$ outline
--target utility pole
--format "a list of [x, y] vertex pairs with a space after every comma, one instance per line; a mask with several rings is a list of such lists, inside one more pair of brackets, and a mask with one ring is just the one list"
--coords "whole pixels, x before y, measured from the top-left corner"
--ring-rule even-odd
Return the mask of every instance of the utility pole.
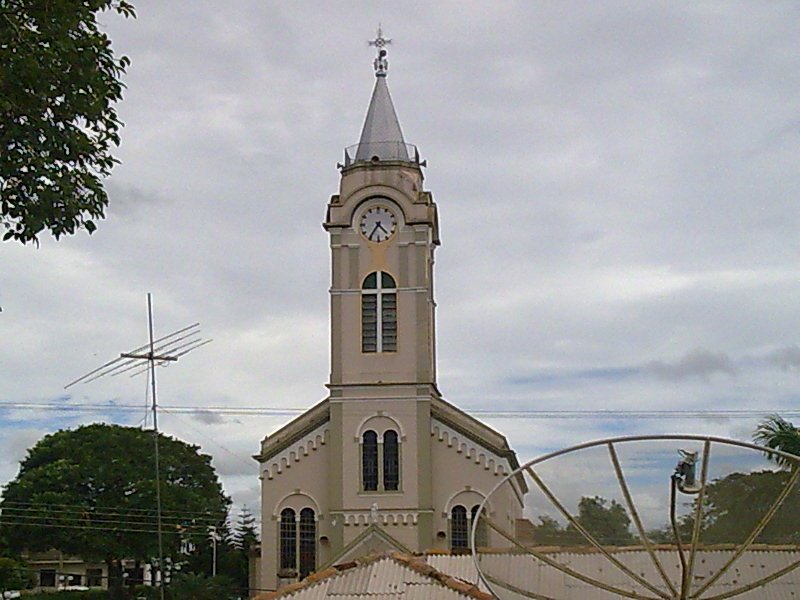
[[78, 383], [87, 383], [108, 375], [115, 376], [132, 371], [131, 377], [147, 372], [150, 376], [150, 387], [152, 395], [152, 405], [156, 499], [158, 562], [157, 571], [153, 578], [159, 587], [160, 600], [165, 599], [164, 582], [163, 530], [159, 444], [158, 411], [156, 377], [156, 367], [168, 365], [189, 352], [210, 342], [199, 338], [199, 322], [157, 339], [154, 336], [152, 296], [149, 292], [147, 296], [148, 326], [149, 339], [148, 343], [129, 352], [121, 353], [119, 357], [108, 362], [65, 386], [66, 389]]

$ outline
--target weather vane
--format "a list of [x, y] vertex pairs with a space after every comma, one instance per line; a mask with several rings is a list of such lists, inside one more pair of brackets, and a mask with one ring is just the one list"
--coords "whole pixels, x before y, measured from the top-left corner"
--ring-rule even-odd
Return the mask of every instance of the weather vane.
[[385, 77], [388, 70], [388, 60], [386, 59], [387, 51], [385, 46], [391, 43], [393, 40], [384, 38], [381, 26], [379, 23], [376, 38], [368, 42], [370, 46], [375, 46], [379, 53], [373, 63], [375, 71], [377, 77]]

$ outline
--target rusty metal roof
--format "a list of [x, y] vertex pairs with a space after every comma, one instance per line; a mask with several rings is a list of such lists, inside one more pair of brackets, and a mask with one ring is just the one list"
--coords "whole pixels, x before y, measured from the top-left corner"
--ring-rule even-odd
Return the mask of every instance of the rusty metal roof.
[[425, 558], [393, 552], [362, 558], [352, 562], [332, 567], [311, 575], [302, 582], [289, 585], [276, 592], [271, 592], [257, 596], [257, 600], [273, 600], [277, 598], [290, 598], [294, 600], [398, 600], [492, 600], [492, 596], [475, 585], [460, 580], [437, 570], [425, 562]]

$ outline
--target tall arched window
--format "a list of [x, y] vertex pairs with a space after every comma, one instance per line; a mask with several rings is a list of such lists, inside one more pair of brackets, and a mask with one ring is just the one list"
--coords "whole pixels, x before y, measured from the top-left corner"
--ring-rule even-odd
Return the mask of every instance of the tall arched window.
[[486, 523], [483, 517], [478, 514], [480, 508], [479, 504], [472, 507], [470, 517], [470, 531], [476, 519], [478, 519], [475, 538], [475, 545], [479, 547], [485, 547], [489, 545], [488, 540], [488, 532]]
[[310, 508], [304, 508], [300, 511], [299, 519], [294, 509], [286, 508], [280, 514], [279, 546], [280, 560], [280, 577], [297, 577], [302, 578], [313, 572], [316, 567], [316, 518], [314, 510]]
[[380, 436], [373, 430], [368, 430], [363, 433], [361, 439], [361, 490], [367, 492], [394, 492], [400, 490], [400, 438], [396, 431], [389, 429]]
[[296, 514], [294, 510], [290, 508], [284, 508], [280, 514], [280, 531], [279, 535], [280, 559], [280, 570], [295, 571], [297, 566], [297, 527]]
[[396, 284], [394, 278], [386, 272], [377, 271], [370, 274], [365, 278], [362, 287], [362, 352], [366, 353], [385, 352], [396, 352], [397, 344], [397, 301]]
[[316, 566], [316, 522], [314, 510], [310, 508], [305, 508], [300, 511], [299, 528], [299, 577], [304, 578], [315, 570]]
[[388, 430], [384, 433], [383, 440], [383, 486], [385, 491], [397, 491], [399, 488], [399, 458], [398, 433], [392, 430]]
[[362, 435], [362, 483], [364, 491], [376, 491], [378, 488], [378, 437], [376, 431], [368, 430]]
[[456, 505], [451, 510], [451, 526], [450, 545], [452, 550], [468, 549], [469, 545], [469, 521], [467, 515], [467, 509], [461, 505]]

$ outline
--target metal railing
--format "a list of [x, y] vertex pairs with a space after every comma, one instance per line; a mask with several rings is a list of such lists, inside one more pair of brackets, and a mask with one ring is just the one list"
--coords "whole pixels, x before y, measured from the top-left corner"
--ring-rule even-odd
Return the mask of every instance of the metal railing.
[[372, 142], [356, 144], [345, 148], [344, 153], [344, 162], [341, 166], [345, 168], [357, 163], [389, 161], [396, 161], [407, 162], [419, 165], [424, 165], [420, 160], [419, 151], [415, 145], [401, 142]]

